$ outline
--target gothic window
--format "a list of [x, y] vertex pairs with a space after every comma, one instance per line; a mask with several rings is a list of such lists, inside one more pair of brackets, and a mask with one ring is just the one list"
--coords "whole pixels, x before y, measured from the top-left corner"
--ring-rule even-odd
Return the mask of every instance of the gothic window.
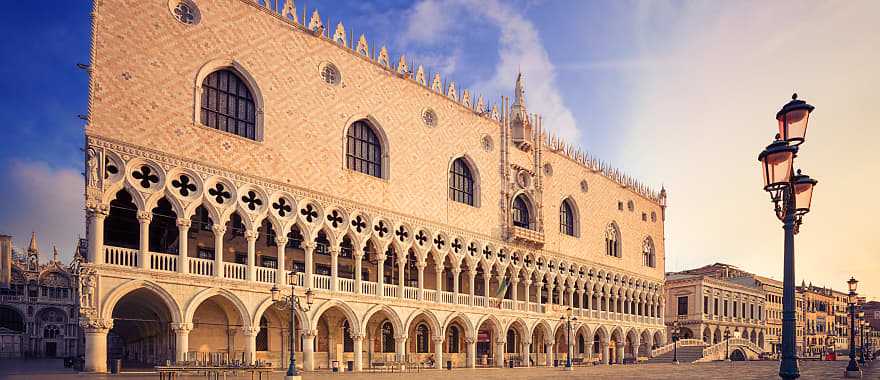
[[448, 353], [459, 353], [459, 346], [460, 334], [459, 330], [457, 326], [450, 326], [448, 335], [447, 339], [448, 345]]
[[529, 229], [531, 229], [529, 209], [527, 201], [524, 195], [520, 195], [515, 198], [512, 211], [513, 221], [513, 226]]
[[137, 218], [137, 214], [138, 210], [130, 194], [125, 190], [120, 190], [117, 194], [114, 200], [110, 202], [110, 212], [104, 222], [105, 234], [105, 239], [104, 244], [111, 246], [135, 249], [139, 248], [139, 222]]
[[393, 327], [390, 321], [386, 321], [381, 325], [382, 345], [382, 353], [392, 353], [396, 352], [395, 348], [395, 344], [394, 333]]
[[566, 235], [575, 236], [575, 214], [570, 200], [566, 199], [561, 203], [560, 208], [559, 214], [560, 232]]
[[321, 70], [321, 77], [324, 82], [331, 85], [337, 85], [340, 81], [340, 74], [337, 68], [333, 65], [328, 63], [323, 66]]
[[365, 120], [361, 120], [354, 123], [348, 130], [347, 135], [346, 162], [347, 168], [353, 170], [376, 177], [382, 178], [383, 174], [382, 161], [383, 152], [379, 139], [371, 126]]
[[44, 328], [43, 337], [49, 339], [53, 339], [57, 338], [59, 334], [59, 330], [57, 326], [53, 325], [48, 325]]
[[656, 258], [655, 251], [652, 239], [648, 236], [643, 243], [643, 263], [644, 265], [652, 268], [656, 267]]
[[229, 69], [222, 69], [212, 73], [205, 78], [202, 84], [201, 115], [201, 123], [206, 126], [247, 138], [256, 141], [256, 106], [250, 90], [245, 82], [233, 71]]
[[473, 206], [475, 204], [474, 180], [470, 168], [464, 158], [457, 158], [453, 163], [449, 175], [449, 184], [450, 198], [455, 201]]
[[416, 353], [429, 353], [429, 339], [430, 341], [429, 330], [426, 324], [421, 324], [417, 326], [416, 339], [417, 348]]
[[578, 352], [583, 354], [584, 352], [585, 354], [585, 339], [583, 335], [579, 335], [578, 338]]
[[269, 351], [268, 334], [269, 329], [267, 320], [264, 315], [260, 320], [260, 329], [256, 337], [256, 351]]
[[606, 229], [605, 233], [606, 251], [606, 255], [614, 257], [621, 257], [622, 255], [620, 245], [620, 233], [615, 223], [610, 223]]

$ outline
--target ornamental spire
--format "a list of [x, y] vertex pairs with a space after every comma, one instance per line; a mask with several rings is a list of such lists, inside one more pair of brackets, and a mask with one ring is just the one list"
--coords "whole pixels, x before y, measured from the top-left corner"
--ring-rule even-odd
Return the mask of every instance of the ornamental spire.
[[29, 253], [33, 252], [35, 253], [39, 251], [38, 248], [37, 244], [36, 235], [34, 231], [32, 231], [32, 235], [29, 243], [28, 250]]

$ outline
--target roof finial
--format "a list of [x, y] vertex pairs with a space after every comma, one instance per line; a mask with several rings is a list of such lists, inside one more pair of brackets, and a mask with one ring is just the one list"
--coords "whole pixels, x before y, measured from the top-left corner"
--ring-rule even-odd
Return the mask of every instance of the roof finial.
[[29, 244], [28, 248], [28, 252], [38, 252], [38, 248], [37, 243], [35, 231], [32, 231], [32, 235]]
[[59, 262], [59, 253], [56, 246], [53, 245], [53, 262]]

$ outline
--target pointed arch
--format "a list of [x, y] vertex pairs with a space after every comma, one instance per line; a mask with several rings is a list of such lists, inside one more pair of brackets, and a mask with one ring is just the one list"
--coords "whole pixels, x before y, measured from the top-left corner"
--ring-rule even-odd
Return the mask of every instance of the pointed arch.
[[191, 298], [185, 309], [184, 315], [185, 321], [192, 321], [196, 311], [203, 302], [214, 296], [219, 296], [230, 302], [238, 313], [243, 325], [249, 326], [252, 319], [247, 307], [239, 297], [229, 290], [221, 288], [208, 288], [201, 291]]
[[406, 323], [406, 331], [408, 331], [412, 328], [414, 323], [419, 320], [420, 317], [423, 317], [425, 321], [427, 321], [430, 328], [432, 334], [439, 334], [443, 331], [440, 323], [435, 314], [428, 309], [419, 309], [411, 314]]
[[567, 196], [560, 202], [559, 215], [559, 229], [562, 234], [574, 237], [579, 237], [580, 235], [579, 211], [576, 203], [571, 196]]
[[360, 327], [362, 323], [352, 308], [347, 303], [334, 299], [332, 299], [325, 302], [312, 312], [313, 319], [312, 317], [310, 324], [310, 329], [317, 331], [318, 327], [318, 323], [325, 312], [333, 308], [338, 308], [349, 322], [349, 329], [354, 333], [359, 333], [362, 331]]
[[448, 172], [449, 178], [448, 183], [449, 199], [475, 207], [480, 207], [481, 200], [480, 193], [480, 174], [477, 166], [474, 160], [468, 154], [461, 154], [452, 158], [448, 165]]
[[622, 250], [621, 237], [620, 230], [616, 222], [612, 222], [608, 224], [605, 230], [605, 237], [606, 255], [619, 258], [622, 257]]
[[656, 266], [656, 256], [654, 244], [652, 239], [649, 235], [643, 241], [642, 247], [643, 261], [643, 265], [648, 267], [655, 268]]
[[464, 313], [459, 312], [457, 313], [449, 315], [443, 324], [444, 333], [448, 334], [448, 328], [454, 324], [452, 323], [458, 322], [464, 329], [466, 339], [467, 338], [473, 338], [476, 334], [474, 325], [471, 319], [467, 317]]
[[386, 134], [377, 119], [371, 115], [358, 114], [349, 118], [344, 127], [342, 138], [342, 161], [343, 168], [387, 180], [390, 180], [390, 145]]
[[536, 214], [534, 211], [534, 204], [531, 198], [525, 192], [521, 192], [516, 195], [513, 198], [511, 206], [511, 211], [512, 225], [518, 227], [528, 229], [535, 229], [535, 220]]
[[149, 290], [161, 299], [170, 313], [172, 323], [179, 323], [185, 320], [190, 322], [191, 318], [181, 319], [181, 309], [174, 297], [161, 286], [158, 284], [148, 280], [131, 280], [113, 288], [101, 304], [101, 314], [104, 319], [112, 319], [113, 309], [122, 297], [136, 290], [143, 289]]
[[386, 315], [387, 319], [391, 322], [395, 332], [402, 333], [400, 332], [405, 332], [404, 328], [404, 324], [399, 315], [395, 310], [386, 305], [375, 305], [367, 311], [362, 319], [364, 326], [368, 324], [374, 315], [380, 312]]

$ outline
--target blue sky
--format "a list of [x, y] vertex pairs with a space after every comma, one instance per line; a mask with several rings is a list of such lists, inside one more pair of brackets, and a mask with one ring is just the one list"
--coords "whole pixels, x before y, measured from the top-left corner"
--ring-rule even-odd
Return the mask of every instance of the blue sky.
[[[757, 2], [637, 1], [500, 1], [496, 0], [346, 1], [297, 1], [298, 11], [317, 8], [333, 28], [340, 19], [357, 35], [365, 33], [372, 47], [388, 46], [394, 63], [401, 54], [463, 87], [494, 101], [501, 95], [511, 95], [516, 71], [525, 73], [527, 106], [544, 116], [545, 125], [571, 141], [656, 188], [665, 185], [670, 195], [666, 234], [667, 270], [678, 270], [720, 261], [781, 279], [781, 229], [760, 186], [756, 156], [775, 134], [773, 115], [795, 90], [818, 108], [799, 161], [805, 171], [819, 179], [813, 210], [797, 239], [799, 279], [841, 288], [850, 274], [862, 279], [865, 287], [880, 295], [879, 245], [874, 219], [880, 208], [872, 190], [880, 181], [873, 170], [880, 161], [874, 156], [880, 132], [875, 94], [880, 85], [880, 27], [874, 16], [880, 12], [877, 1], [826, 2], [816, 1]], [[22, 248], [31, 230], [37, 230], [45, 253], [55, 244], [69, 258], [77, 234], [82, 233], [82, 121], [76, 117], [87, 112], [87, 75], [75, 65], [88, 62], [91, 3], [86, 1], [11, 2], [0, 17], [3, 30], [1, 72], [0, 132], [7, 137], [0, 147], [0, 178], [4, 178], [4, 196], [0, 198], [0, 233], [11, 233]]]

